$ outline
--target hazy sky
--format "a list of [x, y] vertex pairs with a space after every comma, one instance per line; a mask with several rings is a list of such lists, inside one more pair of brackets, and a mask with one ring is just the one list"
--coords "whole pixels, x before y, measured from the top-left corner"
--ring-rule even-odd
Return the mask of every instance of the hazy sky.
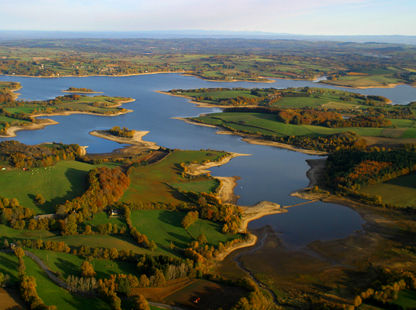
[[0, 30], [52, 30], [85, 31], [136, 31], [159, 30], [188, 30], [192, 29], [246, 31], [260, 31], [280, 33], [315, 34], [391, 34], [416, 35], [416, 0], [0, 0]]

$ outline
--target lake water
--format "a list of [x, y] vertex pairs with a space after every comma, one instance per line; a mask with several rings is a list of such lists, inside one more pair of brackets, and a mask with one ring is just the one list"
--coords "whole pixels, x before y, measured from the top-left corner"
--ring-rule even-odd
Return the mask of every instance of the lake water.
[[[171, 117], [184, 116], [195, 116], [201, 113], [218, 112], [219, 109], [197, 107], [184, 98], [174, 97], [156, 93], [155, 90], [168, 90], [176, 88], [227, 87], [273, 87], [280, 88], [309, 86], [335, 88], [327, 85], [304, 81], [278, 80], [274, 83], [227, 82], [212, 82], [193, 77], [176, 74], [159, 74], [126, 77], [36, 78], [0, 76], [0, 80], [21, 82], [22, 86], [19, 99], [36, 100], [50, 99], [63, 94], [61, 91], [69, 87], [84, 87], [103, 92], [110, 96], [132, 97], [137, 101], [123, 105], [134, 112], [115, 117], [104, 117], [87, 115], [56, 116], [51, 118], [59, 122], [58, 125], [49, 126], [42, 130], [32, 131], [19, 131], [15, 139], [27, 144], [36, 144], [44, 142], [52, 142], [75, 143], [88, 146], [88, 152], [92, 153], [109, 152], [120, 147], [120, 144], [88, 135], [91, 130], [107, 129], [114, 126], [125, 126], [131, 129], [151, 131], [144, 140], [154, 141], [161, 146], [184, 149], [212, 149], [251, 154], [251, 156], [236, 158], [226, 165], [212, 169], [213, 175], [241, 177], [235, 190], [236, 194], [240, 196], [239, 205], [251, 205], [263, 200], [273, 201], [282, 205], [297, 204], [303, 200], [290, 196], [291, 192], [307, 186], [306, 172], [309, 168], [305, 160], [317, 157], [271, 147], [247, 144], [236, 136], [214, 134], [216, 130], [212, 128], [191, 125]], [[249, 228], [258, 228], [269, 225], [278, 232], [286, 244], [301, 247], [315, 240], [326, 240], [346, 237], [354, 231], [361, 229], [364, 220], [353, 210], [339, 205], [318, 202], [312, 204], [290, 208], [289, 213], [268, 216], [250, 223]], [[396, 104], [405, 104], [416, 99], [416, 88], [408, 86], [399, 86], [392, 89], [382, 89], [348, 90], [366, 94], [381, 95], [389, 98]]]

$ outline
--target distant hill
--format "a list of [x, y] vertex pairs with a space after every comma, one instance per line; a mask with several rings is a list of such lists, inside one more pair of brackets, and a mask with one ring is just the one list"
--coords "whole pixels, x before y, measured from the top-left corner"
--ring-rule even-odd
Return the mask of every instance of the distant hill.
[[291, 34], [280, 33], [258, 32], [219, 31], [197, 30], [185, 30], [181, 31], [148, 31], [126, 32], [114, 32], [110, 31], [104, 32], [82, 32], [60, 31], [0, 31], [0, 40], [40, 39], [52, 39], [97, 38], [116, 39], [139, 38], [169, 39], [178, 38], [228, 38], [251, 39], [271, 39], [321, 41], [355, 42], [359, 43], [372, 42], [382, 43], [405, 44], [416, 45], [416, 36], [390, 35], [313, 35]]

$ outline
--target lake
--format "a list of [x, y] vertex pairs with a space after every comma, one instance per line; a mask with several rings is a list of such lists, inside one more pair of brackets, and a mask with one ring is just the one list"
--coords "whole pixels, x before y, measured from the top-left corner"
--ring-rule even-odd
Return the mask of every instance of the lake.
[[[155, 90], [168, 90], [176, 88], [225, 87], [273, 87], [280, 88], [309, 86], [314, 87], [339, 88], [307, 81], [277, 80], [273, 83], [233, 82], [214, 82], [177, 74], [158, 74], [126, 77], [37, 78], [1, 76], [0, 80], [21, 82], [22, 86], [19, 99], [36, 100], [50, 99], [63, 94], [62, 90], [72, 87], [83, 87], [103, 92], [110, 96], [133, 97], [136, 101], [122, 106], [134, 112], [115, 117], [106, 117], [87, 115], [55, 116], [51, 118], [59, 122], [58, 125], [49, 126], [42, 130], [32, 131], [20, 131], [14, 139], [27, 144], [35, 144], [46, 142], [76, 143], [80, 145], [88, 146], [88, 152], [93, 153], [109, 152], [121, 147], [118, 143], [91, 136], [89, 132], [93, 130], [107, 129], [114, 126], [124, 126], [131, 129], [151, 131], [144, 140], [154, 141], [161, 146], [184, 149], [212, 149], [251, 154], [251, 156], [237, 157], [225, 166], [212, 168], [212, 174], [220, 176], [237, 176], [241, 177], [235, 190], [236, 194], [240, 196], [238, 203], [242, 205], [251, 205], [263, 200], [272, 201], [285, 206], [302, 202], [299, 198], [291, 197], [289, 194], [308, 185], [306, 174], [308, 166], [305, 160], [318, 157], [267, 146], [253, 145], [243, 142], [238, 136], [224, 135], [217, 135], [215, 129], [188, 124], [172, 117], [196, 116], [201, 113], [219, 112], [217, 108], [200, 108], [190, 103], [186, 99], [159, 94]], [[362, 227], [364, 221], [356, 212], [349, 208], [340, 205], [318, 202], [311, 204], [290, 208], [288, 213], [268, 216], [250, 223], [249, 228], [254, 229], [268, 225], [278, 232], [284, 243], [293, 246], [302, 247], [315, 240], [327, 240], [345, 237]], [[395, 88], [358, 90], [349, 88], [345, 90], [368, 94], [384, 96], [392, 100], [394, 104], [405, 104], [416, 99], [416, 88], [403, 85]]]

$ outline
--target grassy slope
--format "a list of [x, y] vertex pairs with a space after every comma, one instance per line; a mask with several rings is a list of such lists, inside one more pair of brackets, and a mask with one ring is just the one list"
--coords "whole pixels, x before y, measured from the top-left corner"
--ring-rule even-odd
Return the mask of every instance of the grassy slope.
[[[31, 208], [38, 214], [47, 213], [54, 213], [56, 205], [64, 202], [82, 194], [87, 187], [87, 181], [86, 177], [89, 170], [93, 169], [97, 166], [75, 161], [60, 161], [54, 166], [42, 168], [34, 168], [29, 171], [24, 171], [17, 169], [9, 171], [0, 171], [0, 195], [9, 198], [17, 198], [21, 204], [26, 207]], [[38, 206], [34, 203], [33, 198], [38, 193], [42, 194], [47, 202], [42, 206]]]
[[352, 87], [356, 88], [363, 87], [384, 87], [389, 85], [398, 83], [403, 82], [393, 76], [391, 70], [390, 72], [386, 70], [384, 73], [383, 71], [377, 72], [370, 72], [369, 71], [370, 75], [348, 75], [339, 77], [337, 80], [332, 80], [324, 81], [324, 83], [334, 85]]
[[[67, 278], [67, 276], [72, 275], [81, 276], [81, 271], [80, 267], [85, 259], [71, 254], [49, 251], [32, 249], [31, 252], [32, 252], [39, 257], [49, 266], [52, 271], [57, 272], [62, 275], [63, 278]], [[126, 262], [118, 262], [102, 259], [93, 259], [91, 262], [97, 274], [96, 277], [99, 278], [108, 277], [112, 274], [134, 274], [136, 271], [136, 265]]]
[[[322, 107], [344, 109], [360, 108], [364, 102], [362, 99], [355, 98], [351, 101], [345, 101], [339, 97], [349, 93], [341, 91], [336, 91], [330, 90], [332, 91], [321, 94], [318, 98], [312, 96], [310, 97], [283, 97], [272, 106], [283, 108], [292, 108], [315, 107]], [[207, 96], [212, 98], [210, 99], [203, 99], [199, 101], [217, 105], [221, 100], [239, 97], [252, 98], [257, 98], [256, 95], [251, 94], [251, 90], [247, 89], [223, 89], [219, 90], [202, 92], [197, 92], [192, 90], [188, 91], [182, 91], [180, 94], [191, 97], [196, 100], [198, 98]], [[260, 89], [258, 92], [263, 96], [267, 96], [267, 92], [262, 92]]]
[[413, 121], [407, 120], [399, 122], [393, 122], [400, 128], [372, 128], [358, 127], [330, 128], [321, 126], [307, 125], [300, 125], [286, 124], [277, 121], [275, 116], [270, 114], [256, 113], [230, 112], [210, 114], [202, 116], [194, 119], [205, 123], [218, 126], [225, 125], [229, 126], [238, 131], [247, 131], [253, 134], [259, 133], [265, 135], [290, 136], [307, 135], [311, 136], [326, 135], [349, 131], [354, 132], [362, 136], [388, 137], [401, 138], [416, 138], [416, 131]]
[[133, 168], [130, 174], [131, 184], [129, 188], [122, 197], [122, 201], [130, 201], [135, 202], [140, 201], [144, 203], [154, 202], [169, 203], [177, 204], [181, 202], [176, 189], [182, 189], [191, 190], [199, 192], [211, 192], [217, 187], [217, 181], [204, 176], [189, 180], [181, 176], [181, 172], [180, 163], [202, 162], [205, 160], [216, 160], [219, 155], [223, 155], [223, 152], [211, 151], [182, 151], [176, 150], [160, 161], [151, 165]]
[[221, 225], [205, 220], [200, 219], [186, 230], [182, 227], [181, 222], [186, 213], [186, 212], [159, 210], [141, 210], [139, 211], [133, 211], [131, 217], [133, 224], [140, 232], [146, 234], [149, 238], [157, 243], [158, 247], [157, 251], [166, 254], [174, 252], [168, 247], [172, 241], [176, 247], [182, 248], [186, 248], [190, 242], [198, 237], [202, 233], [204, 233], [209, 243], [217, 246], [219, 242], [225, 242], [234, 238], [235, 235], [221, 233]]
[[122, 217], [109, 217], [106, 212], [100, 212], [96, 214], [95, 214], [92, 220], [86, 221], [85, 220], [85, 225], [97, 226], [101, 224], [105, 224], [110, 223], [114, 225], [115, 224], [119, 227], [126, 226], [125, 222], [124, 222]]
[[72, 296], [69, 292], [53, 283], [34, 261], [28, 257], [24, 257], [27, 274], [36, 278], [38, 295], [40, 296], [47, 305], [56, 305], [59, 310], [101, 309], [110, 309], [110, 307], [101, 300], [97, 298], [88, 298], [80, 296]]
[[291, 136], [306, 135], [316, 136], [319, 135], [328, 135], [341, 132], [352, 131], [364, 136], [379, 136], [382, 134], [383, 128], [330, 128], [321, 126], [307, 125], [299, 125], [287, 124], [277, 121], [275, 116], [270, 114], [234, 112], [227, 112], [225, 113], [217, 113], [199, 117], [196, 119], [205, 123], [215, 125], [226, 125], [236, 129], [237, 130], [244, 130], [254, 134], [259, 133], [266, 135]]
[[0, 272], [6, 274], [10, 276], [10, 281], [15, 284], [18, 280], [18, 260], [16, 256], [12, 253], [0, 252]]
[[416, 174], [409, 174], [411, 175], [402, 176], [384, 183], [380, 183], [376, 184], [368, 185], [362, 188], [361, 191], [372, 195], [381, 195], [383, 202], [394, 205], [403, 206], [416, 206]]
[[405, 309], [415, 308], [416, 306], [416, 292], [414, 291], [409, 290], [405, 290], [400, 292], [399, 293], [398, 299], [393, 302], [393, 303], [401, 306]]

